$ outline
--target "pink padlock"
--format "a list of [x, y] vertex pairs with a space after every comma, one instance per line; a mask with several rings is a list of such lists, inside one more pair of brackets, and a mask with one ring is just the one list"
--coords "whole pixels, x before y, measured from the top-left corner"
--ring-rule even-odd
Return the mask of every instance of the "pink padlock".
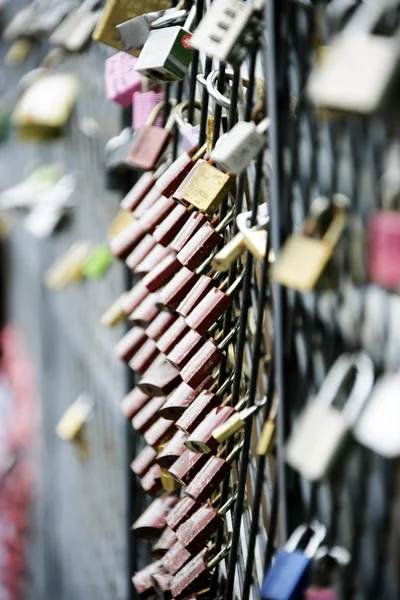
[[105, 81], [107, 96], [108, 99], [124, 107], [128, 106], [132, 103], [132, 99], [134, 92], [139, 92], [142, 88], [142, 76], [135, 69], [137, 58], [124, 52], [119, 52], [105, 61]]
[[326, 587], [312, 586], [304, 593], [304, 600], [338, 600], [338, 596], [335, 590]]
[[368, 229], [368, 274], [370, 280], [386, 288], [393, 289], [399, 288], [400, 284], [400, 212], [392, 211], [382, 211], [372, 216], [369, 222]]
[[[159, 91], [161, 92], [151, 90], [147, 92], [134, 91], [132, 102], [133, 107], [132, 118], [132, 124], [133, 132], [143, 128], [154, 108], [161, 102], [165, 101], [165, 95], [164, 91]], [[154, 125], [158, 127], [163, 127], [164, 111], [162, 110], [158, 115], [155, 121]]]

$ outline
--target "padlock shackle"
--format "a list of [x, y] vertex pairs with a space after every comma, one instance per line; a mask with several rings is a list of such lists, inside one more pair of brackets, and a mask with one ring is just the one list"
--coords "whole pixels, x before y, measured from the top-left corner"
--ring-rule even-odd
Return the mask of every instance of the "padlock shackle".
[[239, 330], [240, 324], [239, 326], [239, 322], [226, 337], [217, 346], [219, 350], [225, 350], [236, 336]]
[[216, 395], [220, 396], [220, 397], [230, 388], [233, 383], [234, 379], [234, 373], [231, 373], [229, 376], [216, 392]]
[[226, 292], [227, 297], [228, 296], [232, 296], [240, 285], [244, 276], [244, 271], [242, 271], [242, 272], [235, 281], [228, 289]]
[[[183, 112], [188, 109], [189, 105], [189, 101], [183, 101], [185, 102], [181, 102], [175, 106], [174, 111], [175, 116], [175, 120], [177, 124], [180, 128], [184, 126], [187, 122], [187, 120], [185, 120], [183, 116]], [[194, 102], [194, 107], [200, 110], [201, 108], [201, 104], [198, 100]]]
[[231, 464], [237, 457], [241, 451], [243, 447], [243, 440], [241, 440], [232, 450], [229, 455], [225, 459], [228, 464]]
[[219, 233], [225, 229], [233, 220], [234, 218], [235, 210], [236, 209], [232, 208], [221, 221], [215, 229], [215, 231]]
[[219, 516], [224, 516], [231, 508], [237, 499], [238, 495], [238, 493], [237, 489], [236, 489], [233, 494], [226, 502], [218, 511]]
[[211, 570], [216, 566], [229, 554], [231, 546], [231, 542], [229, 541], [228, 543], [224, 545], [222, 549], [206, 564], [207, 570]]
[[313, 558], [318, 548], [325, 537], [327, 530], [325, 524], [315, 520], [308, 524], [303, 524], [296, 528], [285, 545], [284, 550], [290, 553], [295, 551], [298, 547], [302, 539], [307, 532], [311, 530], [313, 533], [303, 554], [309, 558]]

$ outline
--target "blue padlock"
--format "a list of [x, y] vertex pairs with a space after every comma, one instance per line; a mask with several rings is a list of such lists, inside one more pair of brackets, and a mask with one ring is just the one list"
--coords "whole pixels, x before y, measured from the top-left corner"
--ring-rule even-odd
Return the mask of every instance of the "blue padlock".
[[[284, 548], [277, 553], [275, 560], [266, 575], [263, 582], [261, 590], [261, 597], [266, 600], [300, 600], [309, 583], [311, 561], [324, 538], [326, 534], [326, 526], [317, 521], [313, 521], [310, 525], [300, 525], [292, 534]], [[301, 550], [298, 548], [303, 538], [311, 529], [312, 535], [305, 549]]]

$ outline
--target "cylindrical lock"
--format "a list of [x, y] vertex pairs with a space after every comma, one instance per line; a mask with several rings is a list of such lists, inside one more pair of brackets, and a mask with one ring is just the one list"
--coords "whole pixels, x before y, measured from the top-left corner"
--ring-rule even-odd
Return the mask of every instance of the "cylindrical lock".
[[159, 351], [154, 341], [150, 339], [149, 338], [135, 354], [129, 362], [129, 367], [134, 371], [142, 375], [143, 375], [150, 366], [154, 361], [157, 356], [159, 355]]
[[191, 238], [200, 228], [204, 223], [208, 221], [207, 217], [203, 214], [198, 212], [193, 212], [185, 223], [180, 231], [169, 245], [169, 248], [176, 253], [180, 252], [185, 245]]
[[200, 505], [194, 500], [188, 496], [184, 496], [173, 508], [169, 513], [166, 518], [167, 524], [172, 531], [176, 532], [180, 525], [186, 521], [190, 516], [196, 512]]
[[129, 321], [133, 324], [145, 328], [152, 322], [159, 312], [156, 303], [159, 297], [155, 294], [149, 294], [129, 316]]
[[177, 540], [171, 548], [162, 558], [162, 564], [166, 571], [172, 575], [174, 575], [191, 559], [193, 555], [183, 546], [181, 542]]
[[215, 382], [212, 377], [208, 377], [195, 389], [193, 389], [184, 382], [182, 382], [169, 398], [163, 407], [162, 412], [159, 413], [165, 418], [175, 421], [180, 418], [188, 406], [190, 406], [197, 396], [205, 389], [209, 390]]
[[124, 362], [128, 362], [135, 354], [145, 343], [148, 339], [142, 328], [136, 327], [132, 327], [115, 346], [115, 353], [118, 358]]
[[132, 582], [139, 597], [145, 599], [154, 596], [155, 592], [153, 580], [152, 580], [151, 576], [159, 572], [163, 572], [164, 570], [161, 562], [158, 561], [151, 564], [137, 572], [132, 578]]
[[137, 182], [121, 201], [120, 206], [122, 210], [128, 210], [133, 212], [141, 203], [153, 187], [155, 183], [156, 179], [153, 173], [147, 172], [142, 175]]
[[180, 490], [181, 486], [179, 482], [169, 473], [167, 469], [164, 469], [160, 468], [161, 474], [161, 480], [164, 490], [165, 490], [170, 493]]
[[124, 415], [127, 419], [131, 420], [147, 403], [151, 398], [151, 397], [143, 393], [139, 388], [136, 387], [124, 397], [121, 403], [121, 408]]
[[148, 232], [153, 233], [156, 227], [162, 223], [173, 210], [177, 205], [175, 201], [171, 198], [161, 196], [149, 210], [141, 217], [139, 222], [142, 228], [143, 228]]
[[153, 544], [151, 552], [154, 558], [159, 559], [166, 554], [167, 551], [173, 546], [177, 539], [176, 533], [167, 526], [163, 532], [160, 538]]
[[206, 567], [214, 565], [207, 563], [209, 554], [207, 549], [203, 549], [198, 555], [193, 558], [175, 575], [173, 577], [171, 584], [172, 597], [176, 600], [185, 600], [190, 596], [208, 587], [211, 576], [210, 570]]
[[223, 238], [209, 222], [205, 222], [202, 226], [191, 238], [177, 255], [177, 258], [181, 264], [191, 270], [196, 269], [207, 257]]
[[148, 470], [152, 467], [155, 462], [157, 455], [157, 451], [150, 446], [145, 446], [139, 453], [136, 457], [131, 464], [131, 468], [134, 473], [140, 478], [144, 476]]
[[172, 576], [166, 572], [156, 573], [156, 574], [152, 575], [152, 579], [157, 599], [160, 600], [172, 600], [172, 596], [170, 588], [172, 580]]
[[162, 336], [157, 342], [157, 346], [160, 351], [165, 354], [168, 354], [171, 350], [183, 337], [189, 330], [189, 328], [186, 324], [185, 319], [180, 316]]
[[214, 409], [218, 407], [222, 399], [216, 394], [205, 390], [198, 395], [190, 406], [183, 413], [176, 423], [177, 427], [189, 435], [194, 432], [198, 425], [200, 425], [209, 413]]
[[186, 297], [181, 302], [177, 308], [177, 312], [183, 317], [187, 317], [193, 310], [209, 292], [214, 286], [214, 282], [212, 278], [206, 275], [201, 275], [192, 288]]
[[218, 442], [213, 438], [212, 433], [215, 428], [225, 422], [233, 413], [237, 412], [235, 408], [230, 406], [219, 406], [212, 409], [206, 416], [203, 421], [199, 423], [195, 430], [191, 433], [185, 444], [191, 451], [209, 453], [218, 449]]
[[170, 280], [177, 272], [180, 268], [180, 264], [173, 252], [165, 256], [143, 279], [144, 284], [150, 292], [154, 292], [158, 290]]
[[150, 367], [138, 384], [138, 387], [145, 393], [151, 396], [165, 396], [169, 394], [180, 384], [181, 380], [180, 374], [178, 370], [165, 360], [164, 362], [160, 362], [154, 369]]
[[229, 473], [231, 469], [231, 464], [242, 448], [242, 442], [232, 450], [232, 451], [225, 460], [217, 456], [211, 455], [203, 467], [192, 480], [186, 488], [186, 494], [198, 502], [203, 503], [208, 500]]
[[200, 349], [205, 342], [205, 338], [194, 330], [189, 330], [187, 334], [177, 343], [167, 355], [167, 360], [179, 370], [182, 370], [183, 368], [193, 357]]
[[156, 244], [148, 254], [133, 270], [134, 274], [138, 277], [143, 278], [153, 270], [165, 257], [169, 255], [170, 251], [166, 248], [160, 245], [161, 244]]
[[156, 245], [156, 242], [154, 238], [151, 234], [146, 234], [136, 247], [128, 256], [125, 261], [127, 265], [133, 272], [138, 266], [147, 256]]
[[159, 465], [154, 464], [141, 479], [141, 484], [143, 489], [148, 495], [153, 496], [157, 495], [162, 489], [161, 475], [161, 471]]
[[156, 539], [160, 536], [166, 525], [166, 516], [171, 509], [179, 500], [176, 496], [162, 496], [162, 497], [155, 499], [150, 505], [134, 523], [131, 529], [134, 535], [140, 538], [152, 540]]
[[193, 287], [198, 278], [197, 274], [182, 266], [179, 270], [165, 286], [160, 293], [160, 301], [162, 306], [170, 310], [176, 310], [179, 305], [184, 299]]
[[126, 315], [130, 315], [141, 303], [149, 294], [149, 292], [142, 282], [137, 282], [135, 285], [121, 300], [121, 307]]
[[171, 421], [159, 417], [157, 421], [145, 432], [144, 437], [147, 444], [156, 448], [161, 444], [166, 441], [170, 440], [176, 430], [175, 424]]
[[171, 197], [194, 166], [195, 162], [192, 158], [194, 152], [183, 152], [165, 172], [161, 175], [157, 181], [157, 187], [165, 197]]
[[156, 228], [153, 234], [155, 241], [164, 246], [168, 246], [168, 245], [180, 231], [185, 222], [189, 219], [190, 214], [184, 206], [177, 204], [170, 213]]
[[157, 342], [165, 332], [178, 318], [177, 314], [161, 311], [149, 325], [145, 331], [147, 336]]
[[184, 486], [188, 485], [207, 462], [209, 457], [205, 454], [186, 450], [169, 469], [171, 475]]
[[133, 221], [110, 241], [110, 250], [116, 257], [124, 261], [132, 251], [139, 243], [146, 233], [146, 230], [142, 227], [138, 221]]
[[140, 434], [144, 434], [151, 425], [156, 422], [159, 417], [158, 412], [161, 407], [165, 401], [165, 397], [158, 396], [160, 397], [154, 397], [149, 401], [146, 404], [135, 416], [132, 420], [132, 425], [135, 430]]
[[160, 199], [161, 195], [160, 191], [154, 185], [144, 198], [137, 206], [132, 212], [133, 216], [137, 219], [139, 219], [144, 216], [151, 207]]
[[180, 431], [176, 431], [172, 438], [170, 440], [157, 456], [157, 463], [164, 469], [169, 469], [176, 460], [185, 452], [186, 448], [184, 444], [188, 436], [184, 432]]

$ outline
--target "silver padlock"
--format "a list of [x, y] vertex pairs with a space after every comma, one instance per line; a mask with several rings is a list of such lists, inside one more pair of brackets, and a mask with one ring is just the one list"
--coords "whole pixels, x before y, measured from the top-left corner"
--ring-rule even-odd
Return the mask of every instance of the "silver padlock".
[[95, 27], [100, 15], [100, 11], [94, 9], [102, 2], [99, 0], [85, 0], [82, 4], [76, 11], [72, 11], [61, 23], [52, 34], [49, 40], [51, 44], [64, 47], [71, 52], [76, 52], [80, 50], [89, 39]]
[[188, 69], [192, 56], [191, 40], [192, 34], [187, 30], [179, 26], [174, 26], [166, 28], [153, 30], [145, 43], [135, 67], [135, 70], [139, 72], [144, 76], [158, 83], [181, 80], [188, 73]]
[[400, 86], [400, 29], [391, 36], [373, 33], [388, 8], [387, 2], [363, 4], [356, 12], [342, 32], [333, 38], [331, 44], [324, 51], [322, 59], [312, 72], [307, 86], [308, 96], [317, 107], [327, 109], [366, 115], [384, 111], [395, 106]]
[[[189, 103], [187, 101], [181, 103], [176, 106], [174, 110], [175, 116], [175, 120], [178, 126], [180, 134], [182, 138], [182, 146], [183, 150], [187, 151], [191, 149], [199, 143], [200, 124], [194, 125], [191, 124], [184, 118], [183, 113], [187, 108]], [[200, 102], [195, 101], [195, 107], [199, 109], [201, 108]]]
[[266, 133], [269, 127], [270, 122], [270, 118], [265, 118], [256, 126], [254, 122], [239, 121], [227, 134], [221, 142], [215, 147], [211, 153], [211, 159], [218, 163], [225, 171], [236, 174], [239, 174], [245, 170], [266, 144]]
[[225, 61], [235, 65], [241, 64], [247, 55], [248, 48], [262, 31], [262, 20], [257, 15], [263, 4], [262, 0], [255, 3], [245, 2], [241, 0], [215, 0], [195, 31], [192, 40], [192, 47], [221, 61]]
[[[316, 398], [309, 402], [295, 424], [286, 446], [286, 459], [289, 465], [300, 473], [305, 478], [311, 480], [319, 480], [328, 475], [334, 465], [338, 455], [367, 402], [372, 390], [374, 379], [374, 370], [372, 361], [367, 354], [360, 352], [353, 354], [342, 354], [335, 362], [325, 379]], [[344, 395], [348, 396], [342, 409], [335, 407], [334, 403], [338, 400], [342, 402]], [[346, 387], [351, 384], [351, 391], [346, 393]]]

